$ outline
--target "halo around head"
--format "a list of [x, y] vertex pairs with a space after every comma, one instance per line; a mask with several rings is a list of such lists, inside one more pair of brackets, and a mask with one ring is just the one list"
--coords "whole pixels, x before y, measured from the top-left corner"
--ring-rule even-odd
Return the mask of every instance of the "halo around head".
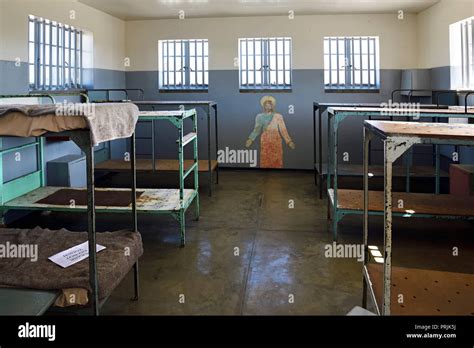
[[265, 96], [261, 98], [260, 103], [263, 108], [264, 106], [267, 102], [271, 102], [274, 108], [276, 107], [276, 99], [274, 97], [270, 96]]

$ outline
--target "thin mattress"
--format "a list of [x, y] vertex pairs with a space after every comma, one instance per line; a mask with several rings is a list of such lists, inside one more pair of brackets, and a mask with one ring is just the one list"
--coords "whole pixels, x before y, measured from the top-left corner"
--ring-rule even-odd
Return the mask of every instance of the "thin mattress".
[[37, 104], [33, 105], [11, 104], [0, 104], [0, 136], [14, 136], [23, 137], [40, 136], [48, 132], [58, 133], [64, 131], [90, 129], [93, 145], [112, 140], [129, 137], [134, 133], [139, 111], [137, 106], [131, 103], [110, 103], [96, 104], [84, 103], [82, 104]]
[[[54, 305], [62, 307], [77, 305], [86, 305], [88, 301], [88, 294], [91, 290], [89, 282], [89, 267], [88, 258], [77, 263], [67, 268], [63, 268], [49, 260], [49, 257], [74, 246], [87, 241], [87, 232], [72, 232], [65, 229], [57, 230], [52, 230], [36, 227], [32, 229], [0, 229], [0, 250], [3, 254], [0, 258], [0, 287], [26, 288], [40, 290], [56, 290], [61, 292]], [[97, 268], [99, 295], [100, 300], [105, 299], [122, 280], [144, 252], [141, 237], [139, 233], [127, 231], [96, 233], [96, 243], [104, 246], [107, 248], [97, 253]], [[12, 252], [17, 251], [16, 257]], [[37, 252], [35, 257], [35, 245]]]

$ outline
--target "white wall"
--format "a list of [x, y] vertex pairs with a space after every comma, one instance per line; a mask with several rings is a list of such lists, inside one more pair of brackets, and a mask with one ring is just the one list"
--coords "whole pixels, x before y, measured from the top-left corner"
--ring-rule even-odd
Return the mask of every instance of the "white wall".
[[431, 68], [449, 66], [449, 25], [463, 19], [470, 17], [474, 15], [474, 0], [442, 0], [439, 3], [418, 14], [417, 19], [418, 53], [418, 68]]
[[398, 14], [393, 14], [347, 15], [325, 15], [297, 16], [292, 20], [285, 16], [271, 17], [248, 17], [218, 18], [133, 21], [126, 22], [126, 54], [130, 59], [130, 66], [127, 70], [134, 71], [157, 70], [158, 60], [158, 39], [194, 39], [205, 38], [209, 39], [210, 62], [210, 70], [224, 70], [235, 69], [234, 58], [238, 56], [237, 42], [239, 37], [265, 37], [288, 36], [293, 38], [293, 69], [323, 69], [323, 36], [347, 35], [352, 36], [362, 35], [380, 36], [381, 69], [400, 69], [416, 67], [417, 37], [415, 33], [417, 28], [416, 15], [406, 14], [403, 20], [398, 19]]
[[[14, 61], [17, 57], [23, 62], [28, 62], [28, 15], [34, 15], [77, 27], [92, 32], [94, 37], [94, 68], [124, 70], [125, 44], [125, 22], [102, 12], [72, 0], [0, 0], [0, 60]], [[71, 11], [75, 11], [75, 19], [70, 19]]]

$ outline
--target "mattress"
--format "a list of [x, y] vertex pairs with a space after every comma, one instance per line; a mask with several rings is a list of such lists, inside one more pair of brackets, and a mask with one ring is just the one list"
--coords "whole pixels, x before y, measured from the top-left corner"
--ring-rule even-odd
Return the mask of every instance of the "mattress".
[[40, 136], [48, 132], [58, 133], [64, 131], [82, 129], [87, 129], [88, 127], [85, 117], [58, 117], [54, 115], [48, 115], [33, 117], [26, 116], [18, 112], [10, 113], [0, 118], [0, 135], [4, 135], [22, 137]]
[[[57, 230], [44, 229], [37, 227], [32, 229], [0, 229], [0, 287], [26, 288], [40, 290], [56, 290], [61, 292], [55, 304], [62, 307], [78, 305], [84, 305], [88, 303], [88, 294], [91, 290], [89, 282], [89, 265], [88, 258], [64, 269], [47, 258], [74, 246], [87, 241], [87, 232], [72, 232], [65, 229]], [[109, 296], [131, 269], [143, 252], [143, 247], [140, 234], [128, 231], [96, 233], [96, 243], [107, 247], [97, 254], [97, 269], [99, 294], [99, 301]], [[22, 255], [18, 252], [15, 257], [11, 251], [5, 255], [5, 250], [14, 250], [23, 250]], [[33, 246], [37, 246], [37, 252], [35, 258]]]

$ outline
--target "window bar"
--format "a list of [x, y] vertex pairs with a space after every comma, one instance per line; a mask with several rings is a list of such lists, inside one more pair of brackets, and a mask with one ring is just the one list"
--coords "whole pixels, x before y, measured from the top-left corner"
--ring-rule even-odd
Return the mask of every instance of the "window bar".
[[185, 42], [185, 56], [187, 69], [185, 75], [186, 83], [186, 87], [189, 88], [191, 87], [191, 67], [190, 60], [191, 62], [190, 51], [190, 40], [189, 40]]
[[185, 44], [184, 40], [180, 40], [181, 52], [180, 61], [181, 59], [181, 88], [184, 88], [185, 86], [185, 77], [186, 73], [185, 72], [186, 68], [187, 68], [185, 64], [186, 64], [185, 57], [186, 59], [185, 48]]
[[42, 48], [42, 74], [41, 83], [42, 89], [45, 89], [45, 81], [46, 71], [45, 48], [46, 50], [45, 44], [46, 30], [45, 26], [45, 22], [43, 19], [42, 24], [42, 31], [43, 33], [42, 38], [42, 42], [40, 42], [40, 44]]
[[166, 48], [166, 69], [163, 70], [166, 71], [166, 81], [163, 87], [169, 87], [170, 70], [170, 63], [169, 48], [169, 44], [171, 44], [167, 41], [163, 42], [163, 49]]
[[173, 48], [174, 46], [173, 54], [174, 67], [173, 69], [174, 77], [173, 86], [174, 84], [174, 89], [176, 89], [176, 40], [173, 40]]
[[194, 68], [194, 82], [197, 86], [198, 76], [198, 69], [197, 50], [198, 40], [195, 40], [194, 45], [194, 61], [195, 59]]
[[[276, 87], [278, 87], [280, 86], [279, 79], [279, 72], [280, 72], [278, 64], [278, 54], [279, 54], [278, 50], [278, 46], [279, 38], [275, 39], [275, 60], [276, 68], [275, 66], [276, 82]], [[284, 42], [282, 39], [282, 43], [284, 46]]]
[[367, 60], [367, 76], [368, 86], [366, 87], [370, 88], [371, 87], [370, 70], [370, 57], [371, 53], [370, 48], [370, 42], [371, 40], [368, 36], [367, 38], [367, 53], [368, 51]]
[[245, 39], [245, 47], [248, 49], [245, 52], [245, 59], [247, 62], [247, 69], [245, 69], [245, 72], [247, 76], [247, 82], [246, 84], [248, 88], [249, 86], [249, 40], [247, 39]]
[[243, 83], [243, 77], [244, 71], [242, 68], [243, 56], [242, 58], [243, 50], [243, 42], [240, 38], [239, 41], [239, 59], [238, 63], [239, 69], [239, 78], [240, 86], [241, 88], [244, 84]]
[[34, 45], [35, 49], [35, 62], [34, 66], [35, 78], [35, 89], [37, 90], [39, 89], [40, 77], [40, 69], [41, 67], [40, 62], [41, 64], [40, 57], [40, 27], [38, 19], [35, 17], [34, 21], [35, 35], [35, 41], [36, 41]]
[[53, 64], [52, 63], [52, 26], [53, 24], [50, 20], [49, 27], [49, 89], [52, 89], [53, 84], [52, 77]]
[[283, 39], [283, 58], [282, 56], [283, 62], [283, 85], [285, 88], [287, 84], [286, 81], [286, 42], [288, 41], [287, 39]]
[[329, 86], [332, 87], [332, 51], [331, 49], [333, 38], [328, 38], [329, 56]]
[[188, 46], [189, 42], [187, 41], [182, 40], [181, 43], [181, 51], [182, 59], [181, 57], [182, 63], [182, 77], [181, 84], [183, 88], [185, 88], [189, 87], [189, 57], [189, 53]]
[[340, 86], [339, 75], [340, 70], [339, 67], [339, 37], [336, 37], [336, 59], [337, 67], [336, 65], [337, 71], [337, 84], [338, 88]]
[[362, 60], [362, 37], [359, 37], [359, 49], [360, 67], [360, 77], [359, 88], [363, 86], [363, 77]]
[[64, 25], [62, 25], [62, 88], [66, 88], [66, 66], [65, 55], [66, 49], [65, 45], [66, 29]]
[[373, 44], [374, 52], [373, 50], [374, 62], [374, 68], [373, 66], [374, 74], [374, 79], [375, 79], [374, 83], [374, 87], [378, 87], [378, 83], [377, 66], [377, 43], [376, 38], [373, 38]]
[[78, 82], [79, 82], [78, 73], [78, 68], [79, 64], [78, 61], [79, 55], [78, 42], [78, 30], [74, 30], [74, 75], [74, 84], [77, 89], [79, 87]]
[[59, 46], [60, 40], [60, 30], [59, 23], [56, 23], [56, 69], [56, 88], [58, 88], [59, 87], [61, 83], [60, 72], [60, 44]]
[[[263, 39], [259, 40], [259, 41], [261, 48], [260, 64], [261, 68], [260, 70], [261, 80], [261, 86], [263, 87], [267, 87], [267, 73], [266, 69], [268, 50], [268, 40]], [[256, 72], [256, 64], [254, 64], [255, 74]], [[255, 46], [254, 49], [254, 58], [256, 57], [255, 53]], [[255, 77], [254, 83], [256, 84], [256, 79]]]
[[293, 78], [293, 70], [291, 70], [293, 59], [291, 43], [291, 41], [292, 40], [288, 39], [288, 59], [290, 62], [289, 66], [288, 71], [290, 74], [290, 81], [288, 81], [288, 85], [291, 85], [291, 82]]
[[80, 77], [79, 81], [80, 87], [83, 87], [83, 31], [80, 31], [80, 53], [79, 51], [80, 57], [80, 72], [79, 70]]
[[354, 39], [352, 36], [351, 41], [351, 74], [352, 76], [351, 81], [351, 85], [354, 89], [355, 85], [355, 63], [354, 44]]
[[253, 72], [253, 86], [255, 89], [256, 85], [256, 46], [255, 39], [253, 39]]
[[204, 88], [205, 81], [204, 80], [205, 70], [204, 55], [205, 51], [204, 46], [204, 40], [201, 40], [202, 50], [201, 62], [202, 64], [202, 85], [200, 85]]
[[72, 69], [71, 64], [72, 66], [72, 61], [71, 57], [72, 53], [71, 46], [72, 48], [71, 39], [72, 39], [71, 34], [71, 27], [68, 28], [69, 44], [69, 48], [68, 46], [69, 54], [69, 60], [68, 64], [69, 74], [69, 85], [68, 83], [69, 88], [71, 88], [73, 87], [72, 76]]

